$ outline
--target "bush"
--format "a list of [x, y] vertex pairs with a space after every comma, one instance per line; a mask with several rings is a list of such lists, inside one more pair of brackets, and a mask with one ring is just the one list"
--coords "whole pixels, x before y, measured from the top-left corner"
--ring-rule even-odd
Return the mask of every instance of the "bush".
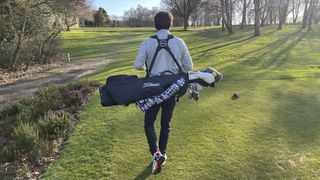
[[55, 112], [49, 111], [38, 123], [39, 128], [41, 137], [50, 139], [54, 139], [58, 137], [63, 134], [64, 131], [69, 127], [70, 123], [72, 120], [72, 116], [69, 114], [62, 111]]
[[10, 146], [6, 146], [0, 153], [0, 162], [8, 162], [8, 161], [10, 162], [18, 159], [18, 157], [19, 153], [14, 145], [8, 145]]
[[29, 153], [31, 159], [35, 159], [36, 158], [38, 153], [40, 140], [38, 132], [35, 127], [35, 126], [26, 122], [20, 122], [17, 127], [15, 127], [13, 132], [12, 134], [12, 138], [13, 142], [19, 153]]
[[85, 87], [88, 87], [89, 85], [88, 81], [80, 81], [76, 82], [70, 83], [66, 86], [65, 85], [65, 89], [70, 91], [75, 90], [80, 90]]
[[60, 92], [58, 87], [56, 86], [50, 85], [49, 87], [41, 89], [36, 92], [35, 93], [33, 98], [28, 98], [27, 100], [21, 101], [22, 107], [18, 116], [17, 117], [18, 120], [28, 122], [33, 121], [31, 122], [35, 122], [39, 119], [37, 118], [44, 116], [47, 111], [52, 110], [56, 110], [59, 108]]
[[53, 143], [51, 140], [58, 138], [69, 128], [73, 118], [71, 114], [76, 113], [79, 111], [83, 103], [87, 98], [96, 88], [100, 86], [100, 82], [93, 82], [81, 81], [79, 82], [71, 83], [63, 87], [51, 86], [41, 89], [34, 93], [34, 97], [27, 98], [12, 104], [0, 112], [0, 135], [8, 138], [8, 142], [0, 150], [0, 161], [4, 162], [17, 160], [22, 155], [27, 155], [29, 162], [35, 162], [39, 159], [39, 156], [51, 156], [53, 149]]
[[80, 110], [81, 106], [83, 103], [83, 98], [82, 94], [80, 90], [71, 90], [61, 89], [61, 96], [63, 105], [66, 111], [71, 112], [75, 112], [79, 110]]
[[22, 108], [23, 108], [22, 104], [18, 102], [19, 103], [13, 103], [8, 106], [1, 111], [0, 116], [0, 120], [8, 117], [16, 115], [20, 113]]
[[60, 97], [60, 94], [59, 87], [52, 85], [51, 85], [46, 88], [41, 89], [36, 92], [35, 93], [34, 95], [37, 101], [37, 105], [39, 109], [40, 108], [46, 110], [45, 112], [47, 112], [49, 109], [54, 110], [58, 109], [59, 106], [58, 101]]
[[99, 88], [101, 85], [102, 84], [98, 81], [89, 81], [88, 84], [90, 87]]

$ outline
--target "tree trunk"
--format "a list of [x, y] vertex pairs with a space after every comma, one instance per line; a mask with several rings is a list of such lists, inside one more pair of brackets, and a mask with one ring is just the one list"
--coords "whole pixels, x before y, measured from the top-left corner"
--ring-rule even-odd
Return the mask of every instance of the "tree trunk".
[[189, 25], [189, 21], [188, 23], [189, 19], [189, 16], [185, 15], [184, 18], [184, 31], [186, 31]]
[[216, 24], [216, 26], [220, 26], [221, 24], [221, 17], [217, 17]]
[[254, 4], [255, 18], [255, 31], [254, 35], [256, 36], [260, 36], [260, 15], [261, 11], [260, 4], [260, 0], [254, 0]]
[[299, 12], [295, 12], [295, 1], [293, 0], [292, 3], [292, 14], [293, 24], [297, 23], [296, 22], [296, 18], [295, 20], [296, 13], [297, 13]]
[[309, 12], [308, 27], [308, 31], [311, 31], [312, 29], [312, 25], [314, 13], [315, 7], [315, 0], [311, 0], [310, 3], [309, 8]]
[[241, 27], [241, 28], [245, 28], [243, 27], [247, 24], [246, 20], [247, 8], [247, 1], [245, 0], [243, 2], [242, 20]]
[[233, 34], [234, 32], [233, 33], [232, 20], [232, 16], [231, 7], [230, 0], [225, 0], [225, 7], [226, 21], [226, 25], [229, 35]]
[[26, 24], [27, 19], [25, 16], [23, 23], [22, 23], [20, 32], [18, 32], [18, 38], [16, 47], [11, 61], [11, 67], [9, 68], [14, 69], [15, 66], [19, 58], [19, 56], [20, 52], [24, 37], [25, 26]]
[[303, 17], [302, 28], [306, 28], [309, 15], [309, 9], [308, 11], [309, 7], [308, 9], [309, 1], [310, 0], [305, 0], [305, 4], [304, 13]]
[[280, 5], [279, 3], [279, 23], [278, 30], [281, 30], [283, 26], [283, 24], [287, 23], [286, 22], [287, 16], [288, 7], [289, 5], [289, 1], [279, 1]]
[[222, 31], [225, 31], [225, 22], [226, 24], [225, 15], [225, 10], [224, 6], [225, 8], [224, 1], [225, 0], [220, 0], [221, 10], [222, 24]]
[[273, 24], [273, 10], [269, 7], [270, 8], [269, 11], [270, 9], [269, 18], [269, 23], [270, 25]]
[[281, 5], [281, 1], [278, 3], [280, 3], [278, 9], [278, 13], [279, 17], [278, 18], [279, 22], [278, 26], [278, 30], [282, 30], [282, 16]]

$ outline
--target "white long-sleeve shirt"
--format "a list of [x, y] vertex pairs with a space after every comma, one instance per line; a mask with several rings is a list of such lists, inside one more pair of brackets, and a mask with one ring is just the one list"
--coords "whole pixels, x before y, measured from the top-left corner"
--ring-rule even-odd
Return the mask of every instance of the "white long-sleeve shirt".
[[[168, 44], [173, 54], [182, 68], [183, 72], [191, 71], [193, 66], [192, 59], [190, 55], [187, 47], [185, 43], [182, 39], [175, 37], [176, 38], [170, 39]], [[156, 51], [158, 44], [157, 40], [153, 38], [148, 38], [142, 42], [141, 46], [137, 55], [134, 63], [134, 67], [139, 70], [145, 69], [145, 62], [149, 68], [154, 55]], [[179, 73], [179, 69], [170, 55], [165, 49], [161, 49], [158, 54], [150, 74], [152, 76], [160, 75], [163, 72], [168, 70], [174, 73]], [[159, 39], [167, 39], [170, 32], [165, 29], [157, 31], [157, 35]]]

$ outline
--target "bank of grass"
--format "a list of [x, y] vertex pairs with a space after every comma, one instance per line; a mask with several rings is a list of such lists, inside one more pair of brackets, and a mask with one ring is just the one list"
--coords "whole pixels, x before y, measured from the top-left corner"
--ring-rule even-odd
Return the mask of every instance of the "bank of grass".
[[[320, 32], [318, 26], [311, 32], [307, 32], [298, 26], [287, 26], [281, 31], [276, 31], [276, 26], [263, 27], [261, 37], [252, 37], [252, 27], [237, 29], [235, 35], [229, 36], [218, 28], [193, 29], [186, 32], [174, 30], [173, 33], [186, 41], [194, 61], [195, 69], [200, 69], [209, 66], [215, 67], [224, 74], [224, 80], [217, 87], [203, 89], [199, 102], [194, 102], [185, 97], [181, 99], [175, 110], [168, 148], [168, 162], [163, 172], [156, 176], [150, 176], [150, 157], [143, 128], [143, 113], [133, 106], [101, 108], [98, 93], [87, 106], [80, 116], [81, 121], [67, 142], [63, 153], [59, 160], [53, 163], [43, 178], [48, 179], [78, 178], [91, 179], [143, 179], [148, 178], [175, 179], [315, 179], [320, 177], [320, 94], [318, 93], [320, 85]], [[113, 56], [115, 61], [88, 79], [104, 81], [107, 76], [119, 74], [136, 74], [143, 77], [144, 73], [133, 70], [132, 64], [139, 46], [144, 38], [153, 34], [152, 29], [143, 29], [79, 29], [63, 34], [65, 44], [62, 48], [80, 58], [108, 56]], [[235, 92], [240, 92], [240, 99], [232, 100], [231, 95]], [[156, 126], [159, 130], [159, 119]]]

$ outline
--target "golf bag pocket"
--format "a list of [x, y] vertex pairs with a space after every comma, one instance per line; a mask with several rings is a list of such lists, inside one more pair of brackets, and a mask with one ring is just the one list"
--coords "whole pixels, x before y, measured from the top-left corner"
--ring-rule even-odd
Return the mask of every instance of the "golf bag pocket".
[[100, 97], [101, 103], [102, 106], [105, 107], [115, 105], [117, 105], [117, 102], [115, 101], [107, 90], [107, 88], [105, 84], [104, 86], [100, 87], [99, 90]]

